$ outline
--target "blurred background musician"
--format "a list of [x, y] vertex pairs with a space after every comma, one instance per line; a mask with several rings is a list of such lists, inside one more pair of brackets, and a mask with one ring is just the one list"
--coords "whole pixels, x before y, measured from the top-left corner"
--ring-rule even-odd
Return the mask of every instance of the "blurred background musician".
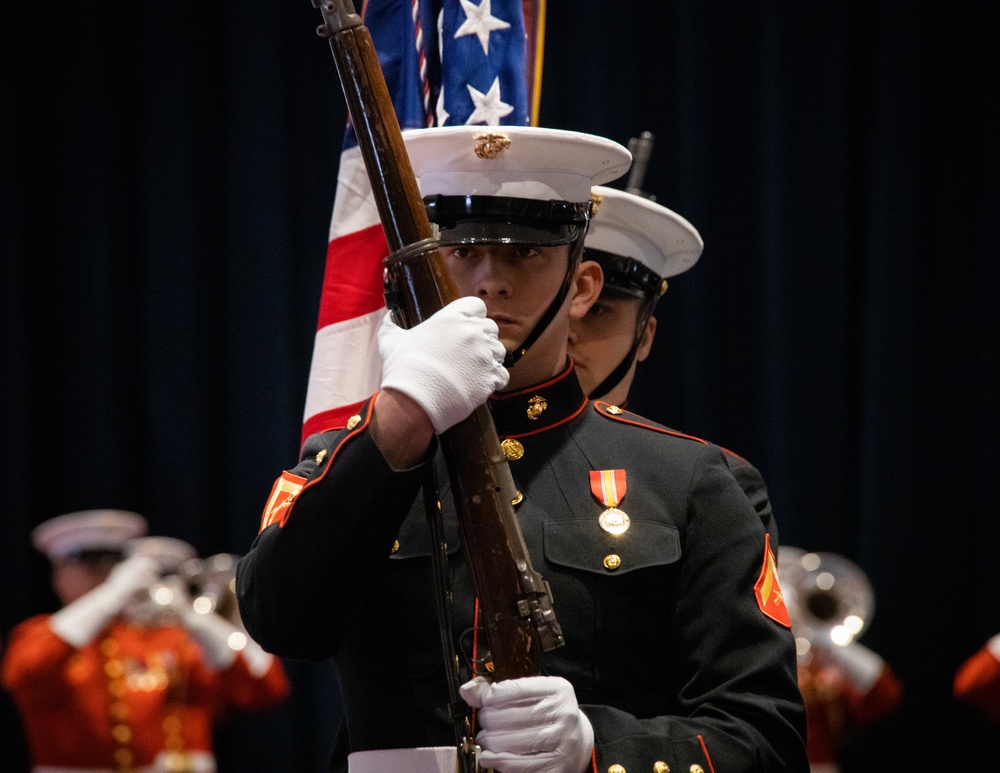
[[874, 594], [866, 576], [856, 564], [843, 556], [826, 552], [809, 552], [790, 546], [781, 546], [778, 556], [778, 572], [796, 640], [799, 685], [805, 701], [807, 717], [807, 749], [811, 773], [839, 773], [842, 755], [860, 731], [875, 725], [895, 712], [902, 703], [904, 689], [900, 678], [880, 655], [856, 641], [863, 628], [870, 625], [874, 609]]
[[956, 700], [978, 709], [988, 720], [1000, 727], [1000, 633], [992, 637], [975, 653], [961, 664], [955, 675], [953, 689]]
[[192, 602], [187, 582], [178, 575], [181, 566], [197, 556], [191, 544], [168, 537], [145, 537], [148, 522], [140, 515], [127, 511], [102, 509], [71, 513], [48, 520], [32, 531], [34, 545], [51, 559], [53, 588], [64, 606], [57, 613], [34, 616], [13, 628], [2, 661], [2, 681], [18, 708], [26, 731], [35, 773], [125, 771], [148, 773], [214, 773], [216, 766], [212, 742], [213, 723], [220, 712], [232, 708], [249, 711], [271, 706], [286, 698], [290, 688], [281, 662], [264, 651], [236, 624], [209, 609], [200, 613]]

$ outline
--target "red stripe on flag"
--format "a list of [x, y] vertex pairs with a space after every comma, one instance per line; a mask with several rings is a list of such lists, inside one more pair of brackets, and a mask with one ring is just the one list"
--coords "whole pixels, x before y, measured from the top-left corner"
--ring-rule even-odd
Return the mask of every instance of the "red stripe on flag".
[[326, 268], [318, 318], [317, 329], [376, 311], [384, 307], [383, 286], [383, 259], [389, 251], [381, 223], [334, 239], [328, 243]]
[[312, 434], [345, 427], [348, 419], [359, 411], [365, 400], [361, 400], [352, 404], [341, 406], [315, 414], [304, 421], [301, 437], [302, 442]]

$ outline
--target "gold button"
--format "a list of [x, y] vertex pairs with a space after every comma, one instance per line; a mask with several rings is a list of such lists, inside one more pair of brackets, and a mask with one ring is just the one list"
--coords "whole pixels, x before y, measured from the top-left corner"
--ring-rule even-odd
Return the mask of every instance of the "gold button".
[[619, 407], [615, 405], [612, 405], [607, 407], [607, 413], [614, 415], [619, 415], [623, 413], [623, 410]]
[[122, 744], [128, 743], [132, 737], [132, 732], [129, 726], [124, 724], [117, 724], [112, 729], [112, 736], [117, 743]]
[[116, 660], [108, 660], [105, 664], [104, 669], [107, 676], [111, 678], [116, 678], [121, 677], [124, 673], [124, 667], [120, 661], [115, 659]]
[[398, 540], [394, 540], [394, 542], [391, 548], [391, 554], [398, 552], [400, 548], [400, 544]]
[[654, 773], [670, 773], [670, 769], [668, 764], [662, 761], [658, 761], [654, 763], [653, 769]]
[[509, 438], [501, 441], [501, 448], [507, 460], [512, 461], [520, 459], [524, 454], [524, 446], [516, 439]]
[[353, 430], [361, 421], [361, 417], [359, 414], [355, 414], [348, 419], [346, 426], [347, 430]]
[[621, 564], [621, 558], [616, 554], [608, 554], [603, 561], [603, 565], [609, 570], [615, 570], [619, 568]]
[[692, 764], [689, 769], [690, 773], [704, 773], [704, 769], [698, 764]]
[[316, 455], [315, 460], [317, 464], [321, 464], [326, 457], [327, 453], [327, 449], [321, 449]]
[[626, 769], [622, 765], [618, 764], [612, 764], [608, 769], [608, 773], [626, 773]]

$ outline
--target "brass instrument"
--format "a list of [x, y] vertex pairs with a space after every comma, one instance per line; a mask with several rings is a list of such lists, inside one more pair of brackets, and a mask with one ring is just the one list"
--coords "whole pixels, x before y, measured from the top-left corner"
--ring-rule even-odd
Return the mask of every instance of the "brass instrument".
[[778, 556], [778, 574], [790, 618], [800, 664], [807, 664], [817, 648], [846, 645], [858, 637], [866, 626], [870, 624], [874, 609], [874, 594], [869, 580], [857, 564], [841, 555], [827, 552], [808, 552], [798, 548], [781, 545]]
[[243, 628], [236, 597], [235, 586], [235, 569], [240, 556], [229, 553], [218, 553], [205, 558], [190, 559], [180, 566], [179, 575], [187, 582], [195, 611], [201, 613], [214, 612], [239, 627]]

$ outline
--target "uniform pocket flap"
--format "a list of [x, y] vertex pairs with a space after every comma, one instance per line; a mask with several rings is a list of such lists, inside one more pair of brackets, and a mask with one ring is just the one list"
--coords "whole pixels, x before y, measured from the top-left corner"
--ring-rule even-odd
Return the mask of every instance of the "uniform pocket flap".
[[544, 551], [546, 560], [565, 567], [604, 574], [623, 574], [639, 569], [672, 564], [682, 556], [679, 533], [676, 527], [657, 521], [643, 521], [632, 519], [625, 533], [615, 535], [604, 531], [596, 520], [580, 520], [548, 521], [544, 523]]

